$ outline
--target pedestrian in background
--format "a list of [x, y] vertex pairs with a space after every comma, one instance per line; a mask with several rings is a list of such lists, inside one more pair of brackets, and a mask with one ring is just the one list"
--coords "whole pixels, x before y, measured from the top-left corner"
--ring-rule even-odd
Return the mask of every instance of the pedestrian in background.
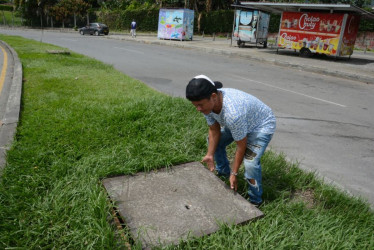
[[[193, 78], [188, 84], [186, 88], [186, 96], [196, 108], [199, 112], [203, 113], [209, 126], [208, 143], [209, 143], [207, 153], [202, 160], [208, 167], [212, 171], [216, 170], [219, 176], [224, 176], [229, 178], [231, 189], [237, 191], [237, 177], [240, 166], [243, 161], [245, 169], [244, 176], [248, 184], [248, 193], [250, 202], [255, 205], [261, 204], [263, 191], [262, 184], [262, 173], [260, 160], [267, 146], [271, 139], [276, 127], [276, 119], [270, 107], [269, 107], [257, 98], [249, 94], [239, 90], [230, 88], [224, 88], [221, 82], [214, 82], [205, 75], [200, 75]], [[226, 153], [226, 147], [234, 141], [236, 142], [236, 151], [234, 160], [231, 169]]]
[[136, 37], [136, 25], [137, 25], [134, 19], [133, 20], [131, 23], [131, 35], [133, 38]]

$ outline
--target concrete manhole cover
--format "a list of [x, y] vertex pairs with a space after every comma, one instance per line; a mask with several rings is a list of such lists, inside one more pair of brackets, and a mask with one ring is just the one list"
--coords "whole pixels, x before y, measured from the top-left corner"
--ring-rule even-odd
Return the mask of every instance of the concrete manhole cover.
[[140, 240], [145, 247], [173, 244], [177, 244], [182, 239], [186, 239], [190, 234], [197, 237], [213, 233], [219, 229], [219, 223], [236, 224], [241, 224], [253, 219], [263, 216], [263, 213], [238, 194], [229, 189], [227, 185], [198, 162], [193, 162], [159, 170], [147, 173], [141, 173], [131, 176], [121, 176], [104, 179], [103, 183], [111, 199], [115, 204], [121, 217], [123, 217], [134, 238]]

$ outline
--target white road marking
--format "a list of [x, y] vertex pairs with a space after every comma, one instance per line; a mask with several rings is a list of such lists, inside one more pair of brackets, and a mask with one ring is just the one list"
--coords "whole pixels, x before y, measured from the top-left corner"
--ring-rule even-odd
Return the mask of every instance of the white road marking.
[[144, 54], [144, 52], [136, 50], [128, 49], [120, 47], [114, 47], [114, 48], [127, 51], [135, 53]]
[[346, 107], [348, 106], [337, 103], [326, 100], [319, 98], [308, 95], [294, 91], [282, 88], [266, 83], [250, 79], [235, 75], [232, 76], [235, 77], [240, 78], [247, 81], [258, 83], [269, 87], [270, 87], [278, 89], [284, 91], [299, 95], [312, 99], [327, 103], [342, 107]]

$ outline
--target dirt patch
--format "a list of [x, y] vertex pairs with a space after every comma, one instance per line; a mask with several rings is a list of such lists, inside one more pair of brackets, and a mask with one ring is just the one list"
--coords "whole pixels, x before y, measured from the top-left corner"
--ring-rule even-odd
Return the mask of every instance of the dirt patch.
[[291, 198], [291, 202], [302, 202], [306, 204], [306, 207], [310, 209], [314, 207], [316, 202], [315, 203], [314, 195], [314, 191], [310, 189], [306, 189], [308, 190], [297, 190], [292, 194]]

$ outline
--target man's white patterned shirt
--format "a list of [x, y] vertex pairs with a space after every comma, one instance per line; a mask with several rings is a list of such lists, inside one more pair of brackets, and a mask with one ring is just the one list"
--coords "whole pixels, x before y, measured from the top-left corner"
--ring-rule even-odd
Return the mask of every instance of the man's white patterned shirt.
[[209, 115], [204, 115], [209, 126], [217, 122], [219, 123], [221, 127], [225, 127], [230, 130], [234, 140], [238, 141], [242, 139], [250, 133], [255, 132], [259, 132], [268, 134], [272, 134], [275, 132], [276, 124], [276, 120], [271, 109], [265, 104], [257, 98], [249, 94], [239, 90], [228, 88], [223, 88], [218, 90], [223, 94], [223, 103], [221, 113], [216, 115], [213, 111]]

